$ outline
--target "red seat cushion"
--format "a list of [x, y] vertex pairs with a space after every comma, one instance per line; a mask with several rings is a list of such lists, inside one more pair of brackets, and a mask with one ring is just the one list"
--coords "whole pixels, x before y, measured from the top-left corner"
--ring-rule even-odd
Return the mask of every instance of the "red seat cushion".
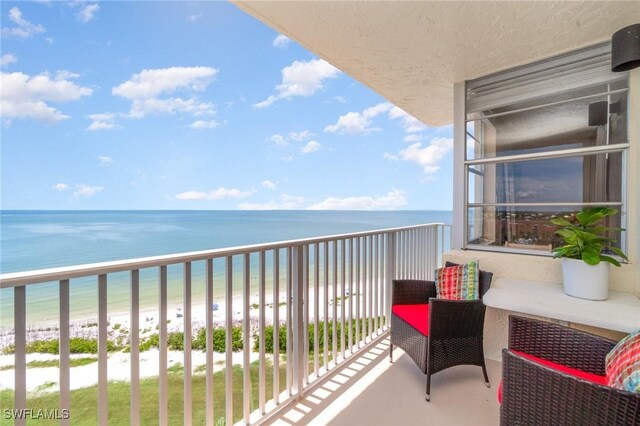
[[[527, 359], [555, 370], [596, 384], [607, 385], [606, 376], [602, 376], [569, 367], [541, 358], [522, 352], [513, 350], [512, 353], [519, 355]], [[498, 399], [499, 403], [502, 403], [502, 381], [498, 388]]]
[[392, 308], [392, 312], [399, 317], [412, 326], [422, 334], [428, 337], [429, 331], [429, 304], [414, 304], [412, 305], [394, 305]]

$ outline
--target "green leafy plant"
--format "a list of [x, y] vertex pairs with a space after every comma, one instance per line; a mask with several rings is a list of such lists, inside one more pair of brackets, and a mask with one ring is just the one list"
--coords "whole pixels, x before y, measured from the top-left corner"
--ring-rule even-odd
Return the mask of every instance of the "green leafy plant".
[[[213, 352], [225, 352], [226, 348], [226, 331], [225, 327], [214, 327], [212, 331]], [[243, 349], [243, 339], [242, 326], [238, 325], [232, 327], [232, 350], [234, 353]], [[203, 351], [206, 350], [206, 332], [205, 328], [200, 328], [192, 343], [192, 349]]]
[[606, 250], [612, 252], [626, 260], [626, 255], [618, 248], [612, 245], [617, 241], [605, 235], [610, 231], [620, 231], [620, 228], [609, 228], [602, 224], [602, 219], [619, 213], [616, 209], [605, 207], [586, 207], [580, 212], [573, 215], [568, 219], [557, 217], [551, 220], [554, 225], [561, 226], [555, 233], [563, 239], [564, 245], [553, 248], [554, 258], [561, 258], [580, 259], [590, 265], [598, 265], [602, 260], [616, 266], [621, 266], [617, 259], [602, 253]]

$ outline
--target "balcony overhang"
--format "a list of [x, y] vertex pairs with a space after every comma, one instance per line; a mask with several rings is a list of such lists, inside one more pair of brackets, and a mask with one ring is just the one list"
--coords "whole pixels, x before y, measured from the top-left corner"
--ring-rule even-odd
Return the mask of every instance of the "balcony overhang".
[[241, 9], [310, 50], [430, 126], [452, 123], [453, 107], [453, 83], [472, 79], [609, 40], [614, 31], [640, 21], [640, 9], [635, 1], [608, 2], [604, 1], [571, 2], [560, 1], [492, 2], [411, 2], [253, 1], [231, 0]]

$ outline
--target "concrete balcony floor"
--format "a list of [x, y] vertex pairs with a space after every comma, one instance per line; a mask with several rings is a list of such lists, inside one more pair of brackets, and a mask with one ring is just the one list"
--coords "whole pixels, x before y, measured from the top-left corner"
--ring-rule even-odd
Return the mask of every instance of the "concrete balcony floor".
[[394, 363], [390, 364], [388, 359], [389, 341], [387, 337], [347, 363], [346, 367], [310, 393], [296, 405], [268, 422], [277, 425], [455, 425], [497, 425], [499, 421], [499, 406], [496, 393], [501, 376], [501, 363], [487, 359], [487, 367], [492, 388], [485, 387], [480, 367], [459, 365], [432, 376], [431, 402], [425, 400], [426, 377], [401, 349], [394, 349]]

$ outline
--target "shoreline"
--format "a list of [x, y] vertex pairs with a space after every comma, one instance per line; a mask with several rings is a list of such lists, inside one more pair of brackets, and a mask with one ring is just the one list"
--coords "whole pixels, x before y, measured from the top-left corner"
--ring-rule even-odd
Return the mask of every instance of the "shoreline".
[[[58, 325], [59, 317], [59, 293], [57, 281], [28, 286], [26, 300], [27, 328], [45, 328]], [[95, 276], [79, 278], [70, 282], [70, 319], [72, 323], [77, 323], [97, 321], [98, 299], [98, 287]], [[124, 272], [118, 272], [109, 280], [107, 288], [107, 308], [109, 317], [129, 315], [131, 296], [129, 279], [123, 277]], [[148, 276], [140, 277], [139, 290], [139, 314], [157, 312], [159, 300], [158, 279], [148, 270]], [[14, 328], [13, 294], [9, 293], [8, 289], [1, 289], [0, 294], [0, 335]], [[183, 276], [174, 271], [168, 275], [167, 289], [168, 311], [174, 310], [183, 305]], [[205, 278], [204, 271], [193, 271], [192, 276], [192, 311], [198, 305], [205, 305]], [[225, 296], [225, 281], [222, 269], [217, 267], [214, 271], [213, 290], [213, 302], [222, 307]], [[273, 272], [271, 262], [267, 262], [265, 288], [267, 305], [273, 301]], [[233, 284], [234, 301], [243, 294], [241, 271], [234, 271]], [[250, 280], [251, 304], [258, 302], [259, 281], [257, 275], [251, 275]], [[286, 265], [282, 262], [279, 279], [279, 292], [281, 296], [285, 294], [286, 284]], [[324, 268], [321, 260], [319, 272], [320, 284], [323, 289], [324, 275]], [[310, 265], [309, 276], [313, 276], [315, 265]], [[255, 272], [258, 266], [251, 263], [251, 272]], [[342, 273], [339, 265], [336, 273]]]
[[[27, 323], [27, 342], [56, 339], [59, 337], [59, 324], [57, 320]], [[98, 332], [98, 318], [96, 314], [92, 314], [73, 319], [70, 323], [70, 337], [97, 338]], [[139, 310], [139, 330], [141, 339], [158, 331], [160, 313], [157, 307], [146, 307]], [[130, 312], [123, 310], [107, 314], [108, 321], [107, 330], [111, 340], [116, 340], [119, 328], [130, 330], [131, 320]], [[167, 332], [184, 331], [184, 317], [179, 317], [178, 313], [183, 315], [183, 303], [176, 301], [167, 303]], [[191, 323], [192, 333], [206, 325], [206, 309], [205, 302], [201, 300], [192, 301], [191, 312]], [[213, 299], [218, 308], [213, 313], [213, 323], [215, 327], [224, 326], [226, 322], [226, 306], [224, 299]], [[244, 316], [243, 294], [233, 296], [232, 303], [232, 322], [243, 322]], [[0, 353], [8, 346], [13, 344], [14, 328], [2, 326], [0, 330]], [[259, 318], [259, 295], [255, 294], [250, 297], [249, 304], [249, 320], [257, 322]], [[272, 324], [274, 316], [273, 296], [266, 298], [265, 313], [265, 324]], [[278, 316], [281, 323], [287, 319], [286, 295], [279, 294]], [[324, 296], [321, 291], [319, 297], [319, 318], [323, 317], [323, 306]], [[310, 291], [308, 303], [310, 307], [314, 307], [314, 294]], [[330, 294], [329, 299], [329, 307], [334, 302]], [[309, 319], [313, 320], [313, 312], [309, 312]], [[340, 294], [338, 298], [338, 304], [342, 303]], [[332, 308], [328, 317], [332, 319]], [[338, 319], [342, 310], [338, 309]]]
[[[59, 367], [55, 365], [50, 367], [29, 367], [27, 377], [27, 392], [32, 393], [45, 393], [59, 391]], [[108, 362], [109, 380], [130, 380], [131, 354], [122, 350], [108, 353]], [[77, 389], [97, 384], [98, 380], [97, 361], [87, 365], [71, 367], [71, 389]], [[140, 352], [139, 359], [140, 379], [158, 376], [159, 368], [159, 350], [155, 348]], [[157, 332], [158, 320], [157, 309], [154, 315], [149, 315], [149, 310], [140, 312], [140, 340]], [[129, 329], [130, 319], [128, 311], [109, 316], [109, 340], [115, 340], [123, 327]], [[14, 354], [1, 354], [0, 359], [0, 383], [13, 384], [15, 369], [10, 367], [14, 366], [15, 358]], [[192, 304], [192, 332], [205, 326], [205, 304], [197, 302]], [[192, 349], [192, 374], [199, 374], [198, 366], [206, 365], [206, 352]], [[244, 317], [241, 294], [233, 297], [233, 322], [242, 321]], [[28, 353], [26, 357], [27, 363], [34, 361], [50, 361], [60, 359], [58, 354]], [[168, 350], [168, 368], [182, 364], [184, 351]], [[168, 332], [184, 330], [183, 318], [167, 315], [170, 321], [167, 325]], [[225, 305], [219, 302], [219, 308], [214, 313], [214, 326], [225, 325]], [[266, 325], [273, 324], [275, 308], [268, 303], [264, 308]], [[220, 358], [224, 359], [224, 353], [214, 352], [214, 372], [224, 369], [225, 365], [220, 363]], [[250, 337], [250, 347], [245, 349], [249, 351], [251, 363], [258, 359], [259, 353], [253, 351], [253, 330]], [[259, 309], [250, 307], [249, 318], [253, 328], [259, 317]], [[233, 353], [233, 364], [242, 364], [244, 354], [242, 350]], [[278, 309], [280, 322], [285, 321], [287, 305], [280, 305]], [[70, 355], [71, 359], [78, 358], [97, 358], [96, 354], [83, 353]], [[71, 326], [71, 337], [82, 328], [82, 324], [76, 320]], [[55, 329], [45, 330], [54, 338], [58, 338], [59, 332], [57, 325]], [[182, 304], [168, 304], [168, 313], [173, 312]], [[83, 330], [97, 337], [97, 326], [92, 326], [90, 330]], [[323, 294], [319, 300], [320, 306], [319, 319], [323, 316]], [[258, 303], [259, 297], [255, 295], [250, 298], [250, 304]], [[309, 294], [309, 305], [314, 306], [313, 294]], [[280, 303], [287, 301], [285, 296], [280, 296]], [[338, 310], [336, 319], [340, 319], [341, 309]], [[9, 387], [0, 385], [0, 389], [12, 389]], [[331, 309], [328, 321], [333, 319]], [[329, 306], [332, 306], [333, 299], [329, 298]], [[309, 315], [309, 320], [313, 321], [313, 315]], [[5, 338], [13, 333], [0, 336]], [[0, 345], [1, 350], [7, 345]]]

